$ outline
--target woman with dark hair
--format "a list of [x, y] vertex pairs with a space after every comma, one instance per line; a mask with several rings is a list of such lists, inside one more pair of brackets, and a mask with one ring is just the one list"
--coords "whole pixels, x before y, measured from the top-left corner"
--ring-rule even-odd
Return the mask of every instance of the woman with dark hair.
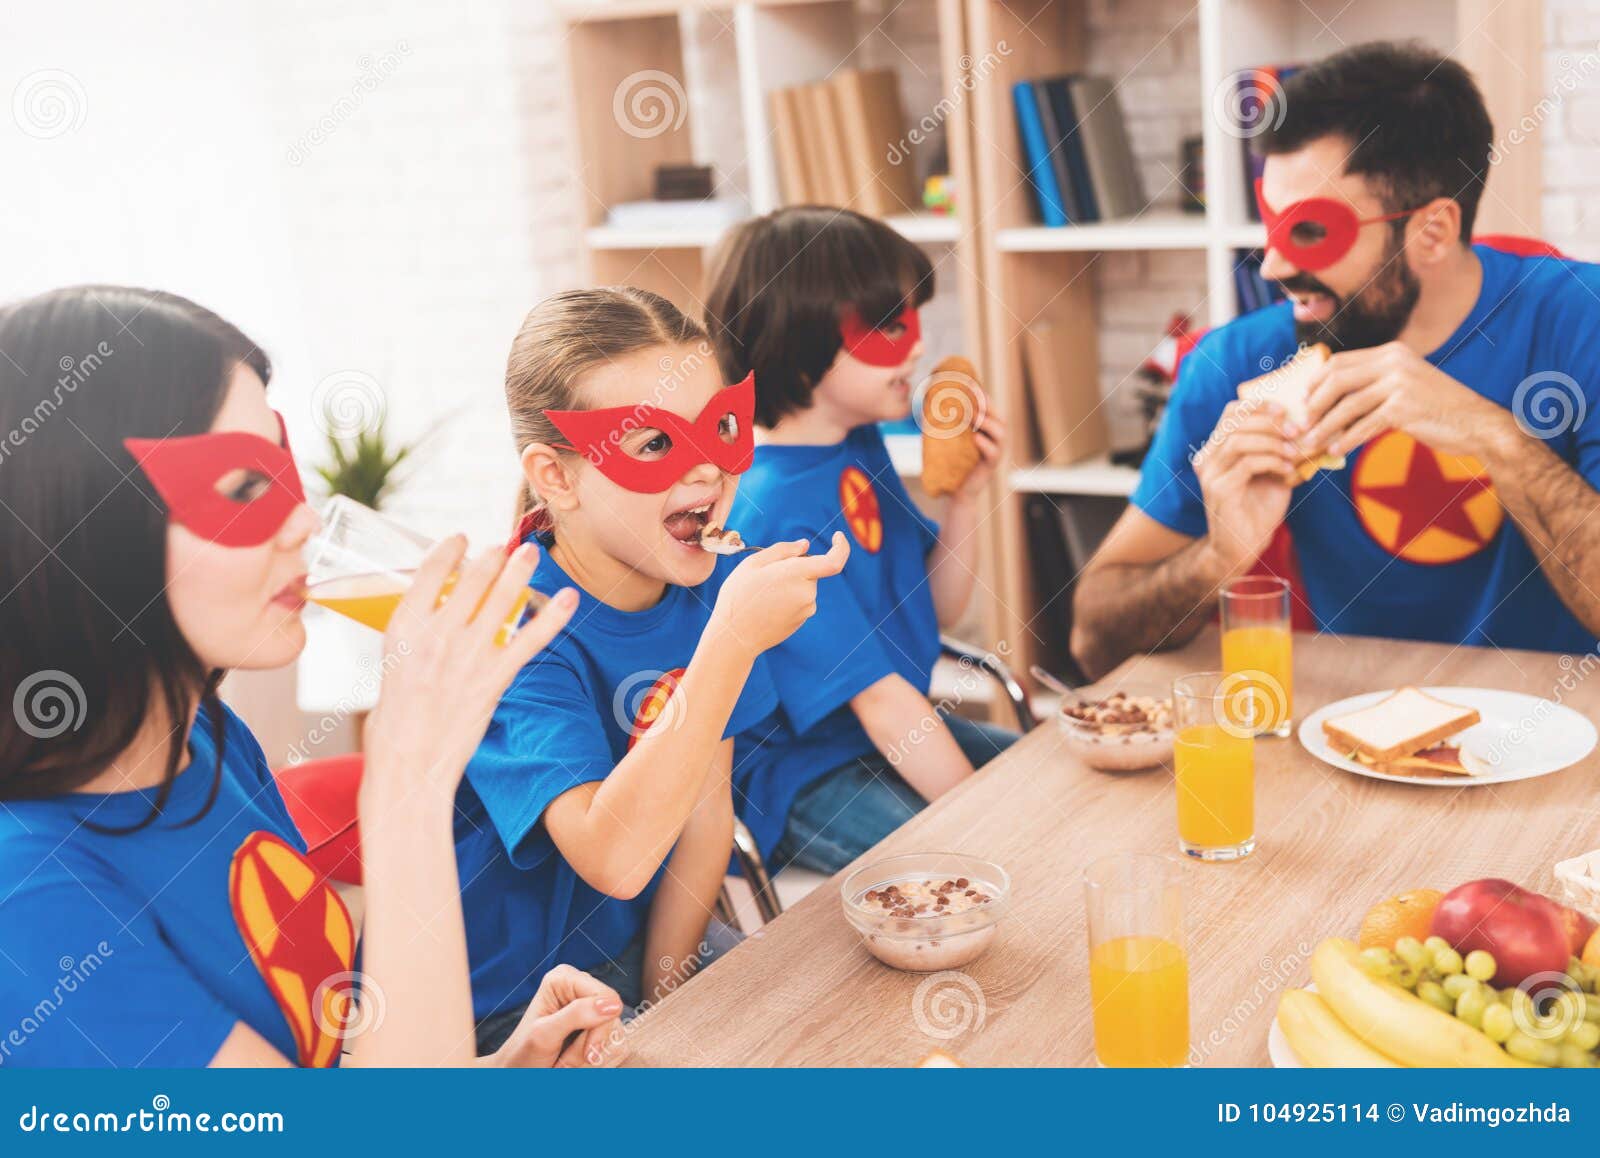
[[[311, 869], [255, 738], [215, 695], [227, 669], [282, 667], [304, 646], [301, 548], [318, 524], [302, 492], [281, 419], [267, 404], [268, 359], [239, 329], [176, 295], [116, 287], [77, 287], [0, 308], [0, 690], [13, 710], [0, 716], [0, 1065], [99, 1066], [430, 1065], [475, 1064], [472, 1006], [452, 832], [452, 803], [461, 773], [510, 677], [566, 623], [577, 598], [565, 591], [499, 648], [494, 636], [524, 591], [536, 558], [530, 548], [466, 560], [460, 535], [431, 551], [387, 632], [384, 688], [367, 725], [359, 808], [367, 905], [358, 980], [352, 924], [339, 898]], [[594, 1060], [621, 1007], [611, 990], [573, 969], [552, 972], [514, 1035], [486, 1064], [581, 1064]], [[452, 599], [437, 601], [452, 574]]]

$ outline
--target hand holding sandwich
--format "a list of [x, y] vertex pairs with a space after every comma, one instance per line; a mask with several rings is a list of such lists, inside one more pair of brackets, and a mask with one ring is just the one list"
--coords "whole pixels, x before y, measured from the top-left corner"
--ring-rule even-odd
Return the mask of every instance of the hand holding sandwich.
[[1303, 455], [1292, 439], [1286, 410], [1274, 402], [1238, 400], [1228, 404], [1210, 438], [1195, 457], [1193, 463], [1205, 503], [1208, 524], [1207, 541], [1219, 582], [1247, 571], [1265, 549], [1287, 513], [1292, 488], [1298, 481], [1296, 465]]
[[1480, 456], [1505, 433], [1516, 433], [1511, 414], [1438, 369], [1405, 343], [1394, 341], [1381, 346], [1337, 353], [1315, 372], [1309, 383], [1308, 412], [1311, 427], [1303, 440], [1309, 448], [1323, 448], [1334, 454], [1345, 454], [1387, 430], [1400, 430], [1442, 454]]

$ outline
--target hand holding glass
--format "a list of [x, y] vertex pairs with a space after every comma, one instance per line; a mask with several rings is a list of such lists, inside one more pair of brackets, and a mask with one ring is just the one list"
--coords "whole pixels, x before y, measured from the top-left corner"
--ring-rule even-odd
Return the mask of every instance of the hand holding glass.
[[[386, 631], [398, 604], [411, 585], [417, 569], [434, 542], [345, 497], [335, 495], [322, 511], [323, 527], [307, 546], [308, 574], [307, 600], [380, 632]], [[502, 646], [522, 622], [531, 605], [536, 611], [547, 599], [529, 588], [495, 639]], [[446, 580], [440, 602], [444, 602], [457, 579], [454, 573]]]

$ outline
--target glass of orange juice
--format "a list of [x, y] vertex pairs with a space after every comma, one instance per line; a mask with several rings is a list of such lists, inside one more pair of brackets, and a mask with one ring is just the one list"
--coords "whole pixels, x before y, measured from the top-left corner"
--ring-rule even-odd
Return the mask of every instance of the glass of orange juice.
[[1250, 576], [1230, 581], [1221, 591], [1221, 667], [1234, 678], [1231, 693], [1250, 709], [1250, 722], [1256, 735], [1289, 736], [1292, 717], [1292, 638], [1290, 628], [1290, 586], [1285, 580], [1271, 576]]
[[1249, 698], [1234, 694], [1233, 677], [1223, 672], [1199, 672], [1179, 678], [1173, 684], [1174, 755], [1180, 849], [1189, 857], [1207, 861], [1230, 861], [1249, 856], [1255, 849], [1254, 810], [1253, 713]]
[[1148, 854], [1116, 854], [1091, 863], [1084, 875], [1090, 963], [1090, 983], [1096, 1058], [1104, 1067], [1178, 1067], [1187, 1064], [1190, 1048], [1188, 969], [1184, 941], [1183, 865], [1173, 857]]
[[[333, 496], [322, 512], [323, 526], [307, 545], [308, 573], [306, 600], [380, 632], [386, 631], [399, 602], [412, 583], [416, 570], [434, 542], [346, 496]], [[531, 600], [543, 603], [543, 597], [529, 589], [496, 639], [503, 644], [520, 622]], [[444, 585], [441, 603], [447, 596], [457, 577], [452, 573]]]

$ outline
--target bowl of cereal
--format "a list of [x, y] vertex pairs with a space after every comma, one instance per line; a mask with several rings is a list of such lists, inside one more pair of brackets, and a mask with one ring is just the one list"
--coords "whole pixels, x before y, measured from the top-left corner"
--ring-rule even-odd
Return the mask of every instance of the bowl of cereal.
[[1057, 722], [1069, 751], [1091, 767], [1103, 771], [1132, 771], [1170, 762], [1174, 748], [1172, 700], [1116, 691], [1102, 699], [1064, 702], [1057, 716]]
[[1009, 905], [1009, 876], [999, 865], [977, 858], [948, 852], [902, 855], [871, 863], [848, 875], [840, 891], [846, 919], [862, 935], [864, 947], [882, 963], [910, 972], [933, 972], [964, 967], [989, 949]]

